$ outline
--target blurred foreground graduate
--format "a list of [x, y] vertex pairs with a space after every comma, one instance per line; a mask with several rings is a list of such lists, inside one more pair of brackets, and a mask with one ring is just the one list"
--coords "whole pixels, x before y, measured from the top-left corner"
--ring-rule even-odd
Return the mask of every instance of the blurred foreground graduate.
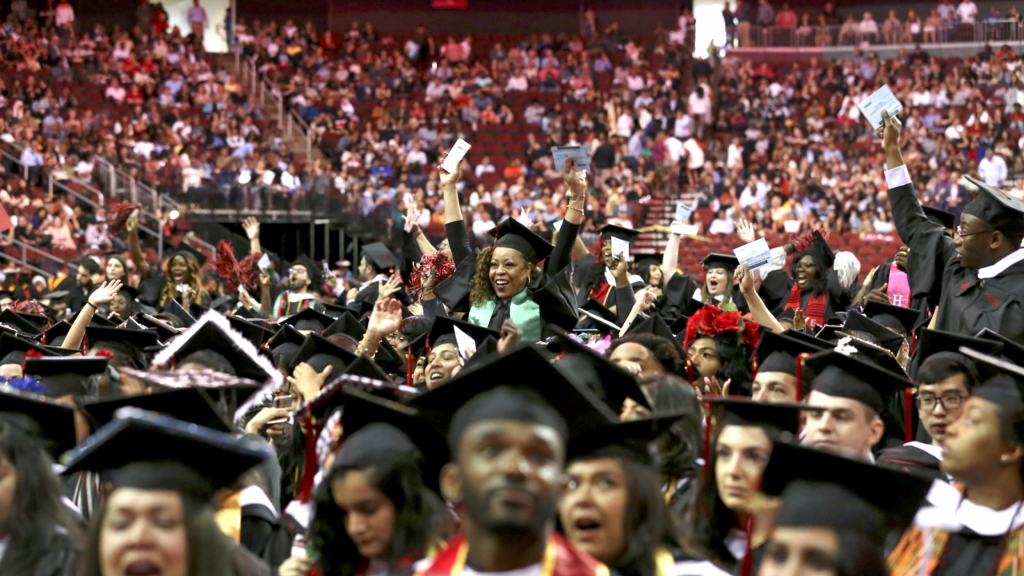
[[60, 482], [54, 473], [52, 454], [58, 454], [74, 446], [76, 441], [74, 413], [72, 409], [25, 390], [13, 388], [0, 384], [0, 501], [7, 502], [0, 509], [0, 574], [32, 576], [73, 576], [77, 574], [77, 561], [80, 551], [80, 530], [70, 509], [62, 503]]
[[522, 332], [524, 342], [537, 342], [550, 333], [547, 327], [552, 324], [566, 330], [574, 328], [578, 319], [576, 294], [571, 284], [572, 269], [571, 254], [583, 217], [586, 194], [586, 180], [567, 162], [562, 175], [569, 188], [565, 219], [554, 247], [517, 220], [509, 217], [494, 230], [495, 244], [474, 256], [461, 211], [455, 186], [460, 174], [451, 174], [440, 168], [440, 180], [444, 191], [446, 228], [457, 268], [453, 276], [435, 287], [434, 292], [453, 312], [466, 312], [466, 321], [500, 332], [506, 319], [512, 319]]
[[271, 454], [261, 442], [237, 437], [128, 407], [113, 421], [96, 432], [89, 441], [65, 456], [68, 473], [84, 470], [102, 472], [111, 487], [107, 500], [92, 519], [83, 554], [82, 574], [89, 576], [122, 576], [128, 574], [148, 574], [206, 576], [261, 576], [271, 574], [269, 566], [235, 543], [217, 527], [214, 517], [215, 493], [232, 484], [244, 473], [260, 463]]
[[913, 527], [907, 531], [888, 559], [890, 573], [894, 576], [925, 575], [970, 576], [1019, 574], [1024, 561], [1024, 393], [1024, 369], [998, 358], [961, 347], [960, 352], [973, 359], [984, 381], [963, 404], [961, 417], [946, 429], [941, 469], [953, 478], [954, 484], [935, 482], [927, 496], [927, 505], [917, 514]]
[[463, 372], [447, 384], [414, 398], [411, 403], [446, 434], [452, 457], [441, 473], [441, 487], [446, 499], [464, 506], [463, 534], [452, 539], [431, 559], [418, 564], [416, 573], [428, 576], [449, 576], [511, 571], [548, 576], [608, 575], [608, 568], [577, 548], [552, 529], [562, 485], [569, 429], [579, 434], [612, 423], [617, 417], [588, 390], [571, 384], [533, 348], [525, 347]]

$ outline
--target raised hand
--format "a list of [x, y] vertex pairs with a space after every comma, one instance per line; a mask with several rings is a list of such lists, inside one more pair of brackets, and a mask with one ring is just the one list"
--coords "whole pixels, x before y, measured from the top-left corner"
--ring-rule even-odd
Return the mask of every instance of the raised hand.
[[580, 196], [586, 194], [586, 181], [584, 176], [577, 172], [575, 162], [568, 159], [563, 163], [563, 178], [573, 196]]
[[883, 125], [881, 129], [882, 144], [884, 149], [890, 149], [894, 148], [898, 149], [900, 145], [900, 133], [902, 124], [896, 116], [890, 117], [887, 111], [883, 110], [881, 114], [882, 115]]
[[805, 330], [807, 327], [806, 318], [805, 320], [804, 312], [802, 308], [796, 308], [794, 315], [793, 326], [794, 330], [801, 331]]
[[456, 169], [456, 173], [450, 173], [442, 167], [442, 166], [447, 155], [445, 152], [439, 159], [438, 167], [439, 177], [439, 184], [443, 190], [446, 186], [454, 187], [457, 182], [462, 176], [462, 163], [460, 162]]
[[379, 284], [379, 289], [377, 301], [381, 302], [387, 299], [402, 288], [402, 283], [397, 274], [395, 274], [388, 278], [387, 282], [381, 281]]
[[748, 264], [744, 264], [736, 268], [734, 275], [735, 279], [740, 288], [741, 293], [745, 295], [754, 293], [756, 290], [754, 279], [754, 275], [750, 273]]
[[138, 212], [136, 211], [130, 215], [126, 221], [126, 229], [129, 233], [133, 234], [137, 232], [138, 218]]
[[329, 365], [325, 367], [323, 371], [318, 372], [311, 366], [304, 362], [295, 367], [293, 375], [286, 380], [291, 386], [292, 390], [299, 393], [301, 402], [305, 402], [317, 396], [331, 374], [333, 367]]
[[95, 307], [110, 303], [123, 286], [120, 280], [112, 280], [104, 282], [91, 293], [88, 298], [88, 303]]
[[887, 294], [887, 289], [888, 285], [886, 282], [883, 286], [870, 291], [867, 295], [865, 295], [863, 303], [866, 305], [867, 303], [872, 301], [884, 304], [891, 304]]
[[389, 298], [375, 303], [375, 304], [367, 326], [367, 333], [375, 335], [381, 338], [396, 331], [401, 327], [402, 319], [401, 303], [394, 299]]
[[250, 241], [258, 239], [260, 232], [260, 224], [255, 217], [249, 217], [242, 221], [242, 226], [247, 236]]
[[501, 328], [497, 348], [498, 353], [503, 354], [513, 349], [520, 341], [523, 335], [522, 330], [510, 319], [506, 319]]
[[745, 243], [749, 243], [754, 241], [756, 237], [753, 225], [745, 219], [741, 219], [737, 223], [736, 231], [739, 238]]

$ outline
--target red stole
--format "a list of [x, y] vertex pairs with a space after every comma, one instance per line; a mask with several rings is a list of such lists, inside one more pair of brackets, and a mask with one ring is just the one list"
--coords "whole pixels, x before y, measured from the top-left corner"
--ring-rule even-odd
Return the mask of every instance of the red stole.
[[[806, 309], [803, 312], [807, 326], [814, 328], [815, 327], [824, 326], [827, 301], [827, 294], [817, 295], [811, 292]], [[801, 293], [798, 285], [794, 281], [785, 309], [791, 309], [795, 311], [801, 307]]]
[[[561, 534], [553, 533], [549, 536], [542, 561], [541, 576], [609, 576], [609, 570], [605, 565], [597, 561], [588, 554], [575, 548]], [[451, 539], [438, 551], [430, 567], [423, 571], [417, 572], [415, 576], [459, 576], [464, 570], [468, 554], [468, 544], [465, 540], [465, 536], [460, 534]]]
[[606, 282], [603, 278], [592, 290], [590, 294], [591, 298], [603, 305], [606, 305], [606, 300], [611, 292], [611, 285]]

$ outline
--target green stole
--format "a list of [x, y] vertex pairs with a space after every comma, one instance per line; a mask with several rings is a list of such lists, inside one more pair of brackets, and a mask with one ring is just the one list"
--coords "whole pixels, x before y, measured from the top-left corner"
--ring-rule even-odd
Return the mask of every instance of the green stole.
[[[522, 342], [539, 342], [542, 338], [542, 328], [540, 307], [530, 297], [528, 287], [512, 297], [510, 304], [510, 317], [523, 333]], [[472, 305], [468, 315], [468, 321], [473, 324], [487, 328], [496, 306], [496, 299], [492, 298], [483, 303]]]

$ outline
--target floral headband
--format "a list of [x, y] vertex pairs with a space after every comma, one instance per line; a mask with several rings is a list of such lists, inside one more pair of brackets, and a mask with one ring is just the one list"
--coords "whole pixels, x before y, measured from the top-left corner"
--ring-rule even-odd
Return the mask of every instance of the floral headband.
[[712, 337], [719, 334], [731, 332], [736, 333], [738, 343], [744, 345], [749, 353], [753, 353], [758, 343], [760, 325], [753, 321], [745, 320], [739, 311], [724, 311], [716, 306], [709, 305], [703, 307], [688, 319], [687, 323], [684, 349], [688, 349], [694, 340], [700, 337]]

